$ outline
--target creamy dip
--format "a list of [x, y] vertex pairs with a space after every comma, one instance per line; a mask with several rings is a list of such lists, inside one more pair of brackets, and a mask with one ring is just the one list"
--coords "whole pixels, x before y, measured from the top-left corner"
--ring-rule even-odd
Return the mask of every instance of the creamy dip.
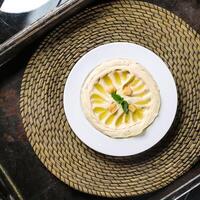
[[137, 135], [143, 133], [146, 128], [153, 122], [158, 115], [160, 106], [160, 94], [156, 83], [149, 72], [139, 64], [132, 60], [128, 59], [114, 59], [105, 62], [96, 67], [87, 77], [81, 89], [81, 103], [84, 114], [92, 125], [102, 133], [113, 138], [125, 138]]

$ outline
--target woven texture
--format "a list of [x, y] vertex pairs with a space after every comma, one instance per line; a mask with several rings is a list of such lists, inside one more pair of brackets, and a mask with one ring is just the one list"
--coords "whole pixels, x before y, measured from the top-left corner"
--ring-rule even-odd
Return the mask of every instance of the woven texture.
[[[121, 0], [105, 2], [100, 1], [98, 5], [91, 6], [53, 30], [44, 40], [30, 60], [24, 74], [21, 89], [20, 107], [23, 122], [27, 136], [36, 154], [47, 168], [62, 181], [74, 188], [84, 192], [101, 196], [116, 197], [144, 194], [165, 186], [188, 170], [197, 159], [200, 153], [200, 94], [199, 90], [200, 86], [200, 36], [179, 18], [167, 11], [154, 5], [142, 2]], [[76, 62], [88, 51], [102, 44], [120, 41], [132, 42], [147, 47], [161, 57], [168, 65], [176, 81], [178, 90], [179, 102], [175, 123], [165, 138], [151, 150], [140, 155], [132, 157], [118, 158], [103, 155], [95, 152], [87, 147], [77, 138], [68, 125], [63, 108], [63, 98], [64, 86], [69, 73]]]

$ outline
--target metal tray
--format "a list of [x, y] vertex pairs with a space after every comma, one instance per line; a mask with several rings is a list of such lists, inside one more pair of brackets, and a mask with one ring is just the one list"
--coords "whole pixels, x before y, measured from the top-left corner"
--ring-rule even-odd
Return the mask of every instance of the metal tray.
[[91, 2], [93, 1], [91, 0], [67, 0], [66, 2], [59, 6], [54, 9], [27, 27], [23, 29], [11, 37], [0, 45], [0, 66], [1, 66], [15, 55], [22, 49], [33, 41], [40, 36], [45, 33], [63, 20], [65, 19], [76, 12], [77, 12]]

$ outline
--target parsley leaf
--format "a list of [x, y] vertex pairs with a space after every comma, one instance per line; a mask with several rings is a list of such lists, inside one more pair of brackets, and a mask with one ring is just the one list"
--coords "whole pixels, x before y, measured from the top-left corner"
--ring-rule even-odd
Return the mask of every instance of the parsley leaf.
[[117, 94], [115, 93], [117, 92], [113, 92], [111, 95], [114, 100], [119, 104], [122, 106], [123, 111], [127, 114], [129, 110], [128, 108], [128, 104], [129, 105], [127, 101], [124, 100], [124, 98]]
[[112, 97], [117, 103], [121, 104], [124, 100], [124, 98], [123, 98], [119, 95], [115, 93], [117, 92], [115, 92], [111, 94]]
[[123, 101], [121, 104], [123, 111], [127, 114], [129, 110], [128, 107], [128, 102], [127, 101]]

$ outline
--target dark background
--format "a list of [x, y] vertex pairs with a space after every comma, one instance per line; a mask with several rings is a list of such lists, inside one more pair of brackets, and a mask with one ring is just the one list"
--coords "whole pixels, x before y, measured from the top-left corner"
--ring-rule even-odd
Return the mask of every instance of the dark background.
[[[101, 200], [106, 198], [102, 198], [89, 195], [76, 191], [63, 183], [50, 173], [42, 164], [33, 151], [27, 139], [21, 122], [21, 118], [19, 110], [19, 103], [20, 85], [25, 67], [30, 57], [42, 39], [40, 38], [18, 55], [11, 61], [5, 65], [0, 70], [0, 163], [5, 168], [12, 179], [21, 192], [24, 198], [28, 200], [72, 200]], [[153, 3], [171, 11], [183, 19], [199, 33], [200, 33], [200, 0], [148, 0], [147, 2]], [[29, 17], [29, 13], [17, 15], [14, 14], [8, 17], [8, 15], [4, 13], [0, 13], [0, 43], [11, 36], [25, 26], [24, 22], [25, 18]], [[200, 200], [200, 186], [191, 192], [183, 196], [181, 200]], [[158, 194], [164, 190], [161, 191], [135, 198], [123, 198], [127, 200], [145, 200]], [[195, 168], [199, 168], [199, 164], [198, 166]]]

